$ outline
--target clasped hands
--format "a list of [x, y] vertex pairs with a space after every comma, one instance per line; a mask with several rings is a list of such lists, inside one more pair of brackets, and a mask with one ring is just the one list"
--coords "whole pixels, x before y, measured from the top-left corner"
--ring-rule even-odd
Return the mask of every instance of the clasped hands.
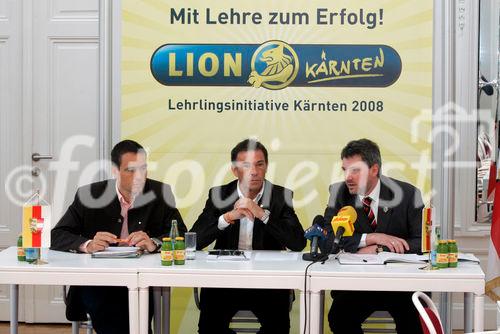
[[409, 245], [406, 240], [397, 237], [382, 233], [369, 233], [366, 237], [366, 247], [359, 248], [357, 253], [366, 254], [376, 254], [378, 245], [384, 246], [388, 248], [390, 252], [398, 253], [402, 254], [409, 250]]
[[253, 221], [255, 217], [259, 218], [264, 216], [265, 212], [258, 204], [251, 199], [247, 198], [240, 198], [234, 205], [233, 210], [226, 212], [223, 216], [225, 221], [230, 224], [234, 224], [235, 220], [237, 220], [246, 217]]
[[[121, 241], [114, 234], [107, 232], [97, 232], [92, 240], [87, 244], [86, 251], [89, 253], [93, 253], [104, 250], [111, 244], [115, 244]], [[125, 241], [129, 246], [135, 246], [147, 251], [152, 252], [156, 250], [156, 245], [144, 231], [136, 231], [131, 233]]]

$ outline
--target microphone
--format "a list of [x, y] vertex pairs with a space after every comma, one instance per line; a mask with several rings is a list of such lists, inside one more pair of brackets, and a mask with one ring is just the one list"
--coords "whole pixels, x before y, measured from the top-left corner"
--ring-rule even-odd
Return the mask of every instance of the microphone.
[[318, 243], [319, 239], [325, 240], [327, 236], [327, 232], [321, 227], [324, 226], [324, 219], [322, 215], [317, 215], [313, 220], [312, 226], [305, 230], [304, 236], [306, 239], [311, 240], [311, 244], [310, 253], [304, 253], [302, 257], [304, 261], [317, 261], [323, 258], [322, 254], [318, 253]]
[[332, 246], [332, 250], [338, 248], [341, 238], [345, 236], [352, 236], [354, 231], [354, 223], [357, 218], [357, 214], [355, 209], [351, 206], [345, 206], [338, 211], [337, 215], [332, 218], [331, 224], [335, 235], [334, 242]]

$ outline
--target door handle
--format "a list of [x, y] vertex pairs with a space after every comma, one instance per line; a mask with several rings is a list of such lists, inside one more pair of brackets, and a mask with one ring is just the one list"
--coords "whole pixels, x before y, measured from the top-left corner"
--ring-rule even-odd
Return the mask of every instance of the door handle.
[[49, 160], [53, 159], [53, 156], [51, 155], [42, 155], [38, 153], [33, 153], [32, 156], [32, 160], [36, 162], [42, 160]]

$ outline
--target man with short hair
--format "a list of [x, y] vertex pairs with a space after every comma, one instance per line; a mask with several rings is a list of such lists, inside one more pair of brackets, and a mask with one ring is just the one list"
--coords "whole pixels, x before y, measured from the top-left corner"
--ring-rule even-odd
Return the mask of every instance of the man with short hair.
[[[320, 248], [328, 253], [332, 248], [333, 234], [330, 222], [340, 209], [345, 206], [353, 206], [357, 212], [357, 219], [354, 225], [355, 230], [352, 237], [344, 237], [340, 244], [346, 252], [375, 254], [382, 250], [399, 253], [419, 253], [421, 249], [421, 222], [423, 203], [419, 190], [407, 183], [390, 178], [381, 175], [382, 162], [379, 148], [377, 144], [367, 139], [350, 141], [341, 152], [342, 165], [345, 181], [330, 186], [330, 197], [325, 213], [326, 228], [329, 232], [329, 240]], [[354, 334], [363, 333], [361, 326], [364, 320], [377, 310], [387, 310], [395, 320], [397, 332], [407, 334], [422, 332], [417, 311], [413, 305], [410, 292], [392, 292], [332, 291], [333, 302], [328, 317], [331, 330], [336, 334]]]
[[[198, 246], [200, 250], [215, 241], [215, 249], [248, 250], [287, 250], [300, 251], [305, 247], [304, 231], [294, 211], [292, 203], [292, 191], [265, 180], [268, 163], [267, 149], [258, 141], [247, 139], [235, 145], [231, 152], [232, 165], [231, 170], [237, 179], [228, 184], [210, 189], [209, 196], [204, 209], [193, 226], [192, 231], [197, 232]], [[203, 288], [201, 291], [199, 329], [199, 334], [220, 334], [235, 333], [229, 329], [229, 322], [238, 310], [251, 310], [259, 320], [261, 327], [259, 334], [269, 333], [276, 334], [289, 333], [290, 325], [289, 313], [290, 291], [278, 289], [235, 289]]]
[[[51, 232], [53, 250], [87, 253], [94, 253], [105, 249], [111, 245], [136, 246], [150, 253], [157, 252], [161, 245], [161, 237], [168, 236], [172, 220], [177, 220], [181, 236], [187, 230], [178, 211], [175, 207], [175, 201], [170, 186], [147, 178], [147, 155], [142, 146], [133, 140], [124, 140], [115, 145], [111, 152], [112, 170], [115, 179], [93, 183], [79, 188], [73, 202]], [[126, 287], [71, 286], [68, 295], [67, 317], [84, 312], [90, 314], [93, 327], [98, 334], [120, 334], [129, 333], [128, 308], [128, 292]]]

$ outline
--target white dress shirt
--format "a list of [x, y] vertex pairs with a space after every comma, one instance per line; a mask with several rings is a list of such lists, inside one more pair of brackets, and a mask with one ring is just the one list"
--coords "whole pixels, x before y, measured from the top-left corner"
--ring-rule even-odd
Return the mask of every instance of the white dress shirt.
[[[358, 195], [359, 200], [362, 204], [365, 197], [369, 197], [371, 198], [371, 202], [370, 206], [372, 211], [373, 211], [375, 218], [375, 219], [378, 223], [378, 209], [380, 197], [380, 180], [379, 178], [375, 187], [370, 193], [371, 194], [363, 195]], [[366, 244], [366, 240], [367, 234], [363, 233], [361, 237], [360, 244], [359, 242], [358, 248], [362, 248], [367, 246]]]
[[[252, 250], [253, 231], [254, 221], [246, 217], [242, 217], [244, 218], [240, 218], [240, 225], [239, 234], [238, 249], [243, 250]], [[224, 215], [221, 215], [218, 220], [218, 226], [219, 230], [223, 230], [229, 226], [230, 224], [224, 219]], [[265, 186], [265, 181], [262, 187], [258, 194], [253, 200], [254, 202], [258, 203], [263, 194]], [[244, 197], [240, 189], [239, 182], [237, 184], [237, 189], [238, 195], [240, 199]], [[265, 224], [267, 224], [269, 217], [262, 222]]]

